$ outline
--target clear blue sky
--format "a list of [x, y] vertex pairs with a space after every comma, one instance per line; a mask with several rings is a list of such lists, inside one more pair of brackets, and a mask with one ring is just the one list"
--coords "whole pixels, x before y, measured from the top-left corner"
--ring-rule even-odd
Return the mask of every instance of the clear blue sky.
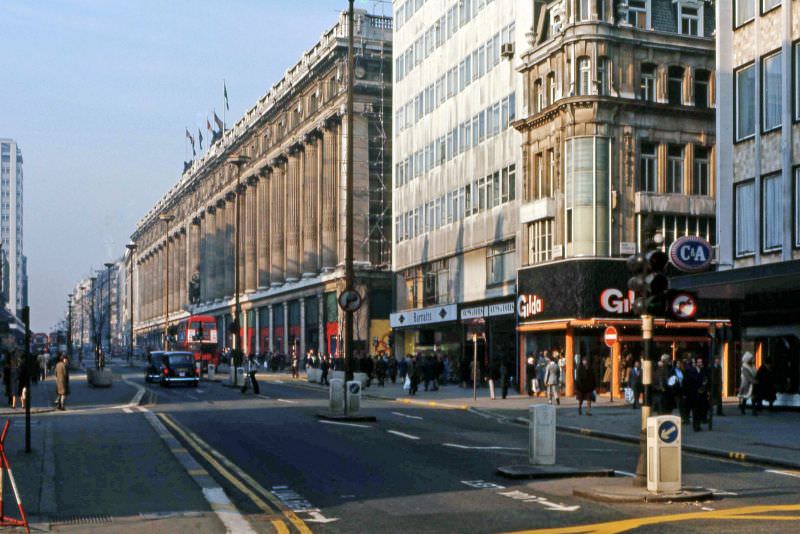
[[[186, 153], [185, 126], [196, 134], [213, 109], [222, 117], [222, 83], [226, 79], [230, 103], [227, 120], [230, 125], [257, 101], [337, 19], [347, 0], [0, 0], [0, 136], [17, 139], [24, 156], [24, 251], [28, 258], [33, 331], [45, 331], [65, 316], [67, 295], [78, 280], [107, 261], [121, 255], [138, 219], [179, 179]], [[385, 1], [359, 0], [355, 6], [388, 16], [392, 5]]]

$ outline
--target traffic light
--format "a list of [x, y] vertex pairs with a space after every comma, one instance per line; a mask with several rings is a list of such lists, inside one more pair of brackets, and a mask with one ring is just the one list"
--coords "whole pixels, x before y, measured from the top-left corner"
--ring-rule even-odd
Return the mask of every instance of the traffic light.
[[634, 302], [634, 312], [638, 315], [645, 315], [664, 316], [667, 311], [668, 301], [667, 294], [669, 287], [669, 282], [664, 272], [668, 262], [668, 258], [666, 254], [656, 247], [656, 243], [649, 241], [647, 251], [638, 253], [627, 258], [627, 266], [634, 275], [628, 282], [628, 288], [636, 293], [636, 298]]

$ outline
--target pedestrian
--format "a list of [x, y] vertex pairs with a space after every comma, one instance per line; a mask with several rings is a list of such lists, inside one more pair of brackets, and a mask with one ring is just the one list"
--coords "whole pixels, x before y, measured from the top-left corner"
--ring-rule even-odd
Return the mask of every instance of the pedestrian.
[[651, 390], [653, 411], [658, 414], [670, 414], [672, 410], [671, 401], [670, 389], [669, 381], [677, 382], [677, 378], [673, 376], [668, 364], [669, 356], [665, 354], [659, 359], [652, 381]]
[[576, 390], [576, 398], [578, 401], [578, 413], [582, 415], [582, 406], [585, 401], [587, 405], [586, 415], [591, 416], [591, 404], [594, 399], [596, 383], [595, 373], [590, 367], [588, 357], [583, 357], [577, 371]]
[[633, 395], [633, 409], [639, 408], [640, 401], [639, 399], [643, 392], [641, 364], [639, 360], [636, 360], [630, 369], [627, 380], [628, 386], [631, 390]]
[[442, 381], [442, 377], [444, 370], [443, 355], [440, 353], [435, 356], [432, 362], [433, 380], [433, 390], [436, 391], [439, 389], [439, 385]]
[[609, 392], [611, 388], [612, 378], [612, 373], [613, 365], [611, 356], [606, 356], [603, 361], [604, 370], [602, 380], [602, 384], [604, 388]]
[[528, 386], [528, 395], [532, 396], [537, 392], [536, 385], [536, 372], [535, 359], [533, 354], [528, 354], [525, 367]]
[[10, 397], [10, 402], [12, 409], [16, 409], [17, 399], [19, 392], [19, 377], [18, 360], [15, 352], [10, 355], [10, 368], [8, 374]]
[[501, 360], [499, 373], [500, 377], [501, 391], [502, 399], [506, 399], [507, 397], [509, 386], [509, 367], [508, 363], [504, 357]]
[[416, 356], [412, 356], [408, 366], [408, 370], [407, 372], [410, 379], [409, 395], [416, 395], [420, 379], [419, 374], [419, 370]]
[[763, 402], [766, 401], [769, 405], [769, 410], [774, 412], [774, 403], [776, 399], [776, 390], [771, 361], [766, 360], [757, 371], [756, 376], [754, 391], [756, 409], [760, 412], [763, 408]]
[[26, 356], [23, 352], [19, 361], [18, 370], [18, 386], [17, 390], [20, 396], [21, 408], [25, 409], [28, 391], [29, 379], [31, 376], [29, 363], [26, 359]]
[[709, 403], [708, 399], [710, 378], [704, 368], [702, 358], [696, 358], [694, 365], [690, 369], [686, 370], [684, 383], [685, 387], [686, 397], [685, 401], [687, 413], [691, 412], [692, 425], [695, 432], [701, 431], [701, 423], [706, 421], [706, 412]]
[[409, 358], [405, 357], [397, 363], [397, 369], [399, 377], [401, 382], [405, 382], [405, 379], [407, 375], [408, 370]]
[[716, 407], [716, 415], [723, 416], [722, 403], [723, 372], [719, 357], [715, 357], [710, 372], [711, 407], [712, 411]]
[[61, 410], [65, 410], [65, 399], [68, 394], [69, 396], [69, 374], [67, 366], [67, 357], [62, 353], [59, 358], [55, 368], [56, 380], [57, 409]]
[[329, 385], [328, 376], [330, 365], [330, 359], [328, 355], [322, 355], [321, 364], [320, 362], [321, 373], [320, 384], [325, 385]]
[[536, 396], [538, 397], [540, 393], [545, 393], [545, 386], [544, 381], [546, 369], [549, 362], [549, 355], [548, 351], [544, 351], [540, 355], [537, 360], [536, 367]]
[[365, 353], [362, 358], [362, 370], [366, 375], [367, 378], [365, 386], [370, 388], [375, 368], [375, 363], [371, 356]]
[[546, 389], [549, 404], [552, 404], [555, 398], [556, 404], [560, 404], [559, 391], [560, 371], [556, 357], [551, 359], [546, 368], [544, 382]]
[[37, 359], [38, 363], [38, 378], [42, 381], [46, 380], [46, 376], [50, 359], [50, 353], [46, 347], [43, 352], [39, 354]]
[[390, 355], [388, 359], [388, 369], [389, 377], [392, 383], [395, 385], [398, 374], [398, 364], [397, 360], [394, 355]]
[[745, 416], [747, 400], [750, 399], [752, 404], [753, 415], [757, 415], [755, 401], [753, 396], [756, 377], [756, 372], [753, 365], [753, 354], [748, 351], [743, 354], [742, 361], [742, 365], [740, 373], [740, 385], [738, 394], [739, 402], [739, 407], [742, 414]]
[[375, 363], [375, 369], [376, 377], [379, 386], [383, 387], [385, 385], [386, 373], [388, 364], [384, 356], [378, 356]]
[[293, 378], [299, 378], [299, 363], [297, 354], [296, 349], [293, 349], [291, 357], [291, 370]]

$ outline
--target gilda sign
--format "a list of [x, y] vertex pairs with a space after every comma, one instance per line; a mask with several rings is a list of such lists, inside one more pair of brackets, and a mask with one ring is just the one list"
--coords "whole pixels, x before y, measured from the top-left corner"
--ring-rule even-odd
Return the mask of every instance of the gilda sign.
[[535, 294], [523, 294], [518, 297], [517, 302], [517, 313], [520, 319], [526, 319], [541, 314], [544, 310], [544, 300]]
[[635, 295], [633, 291], [629, 290], [625, 293], [618, 289], [614, 288], [608, 288], [601, 292], [600, 297], [600, 306], [605, 311], [616, 314], [627, 314], [632, 312]]

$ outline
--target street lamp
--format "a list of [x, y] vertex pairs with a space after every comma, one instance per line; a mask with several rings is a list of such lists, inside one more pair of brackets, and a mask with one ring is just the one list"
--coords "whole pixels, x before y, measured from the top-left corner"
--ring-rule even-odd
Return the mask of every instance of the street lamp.
[[96, 276], [92, 276], [90, 279], [90, 312], [89, 323], [90, 343], [92, 346], [93, 351], [95, 355], [95, 363], [96, 367], [99, 367], [99, 360], [96, 331], [95, 310], [94, 297]]
[[[345, 283], [345, 292], [352, 292], [354, 288], [353, 255], [353, 190], [354, 140], [353, 136], [354, 76], [354, 0], [349, 0], [348, 16], [347, 99], [346, 107], [347, 119], [347, 167], [345, 187], [345, 267], [344, 271]], [[346, 381], [353, 379], [353, 310], [347, 307], [344, 311], [344, 344]]]
[[164, 267], [165, 279], [164, 306], [164, 349], [168, 351], [169, 307], [169, 241], [168, 234], [170, 229], [169, 225], [175, 218], [175, 216], [171, 214], [163, 213], [159, 215], [159, 219], [165, 223], [165, 263]]
[[[108, 353], [111, 353], [112, 348], [111, 337], [111, 269], [115, 264], [112, 262], [105, 262], [106, 272], [106, 280], [108, 296], [107, 319], [107, 324], [108, 328], [107, 335], [107, 347]], [[101, 360], [101, 369], [104, 368], [104, 356]]]
[[129, 253], [129, 302], [128, 306], [129, 310], [129, 341], [128, 360], [130, 366], [133, 358], [133, 342], [134, 344], [133, 321], [134, 318], [133, 313], [133, 264], [134, 253], [138, 246], [132, 241], [125, 245]]
[[74, 296], [71, 292], [68, 296], [67, 331], [67, 349], [68, 359], [72, 360], [72, 318], [73, 296]]
[[234, 331], [233, 374], [233, 382], [234, 386], [238, 385], [236, 369], [240, 363], [242, 354], [240, 337], [241, 333], [240, 327], [241, 321], [240, 317], [241, 313], [240, 302], [240, 252], [241, 210], [240, 203], [241, 189], [240, 178], [242, 166], [248, 163], [249, 157], [241, 154], [229, 159], [229, 164], [236, 166], [236, 185], [235, 208], [236, 225], [235, 226], [235, 250], [234, 297], [234, 318], [233, 323]]

